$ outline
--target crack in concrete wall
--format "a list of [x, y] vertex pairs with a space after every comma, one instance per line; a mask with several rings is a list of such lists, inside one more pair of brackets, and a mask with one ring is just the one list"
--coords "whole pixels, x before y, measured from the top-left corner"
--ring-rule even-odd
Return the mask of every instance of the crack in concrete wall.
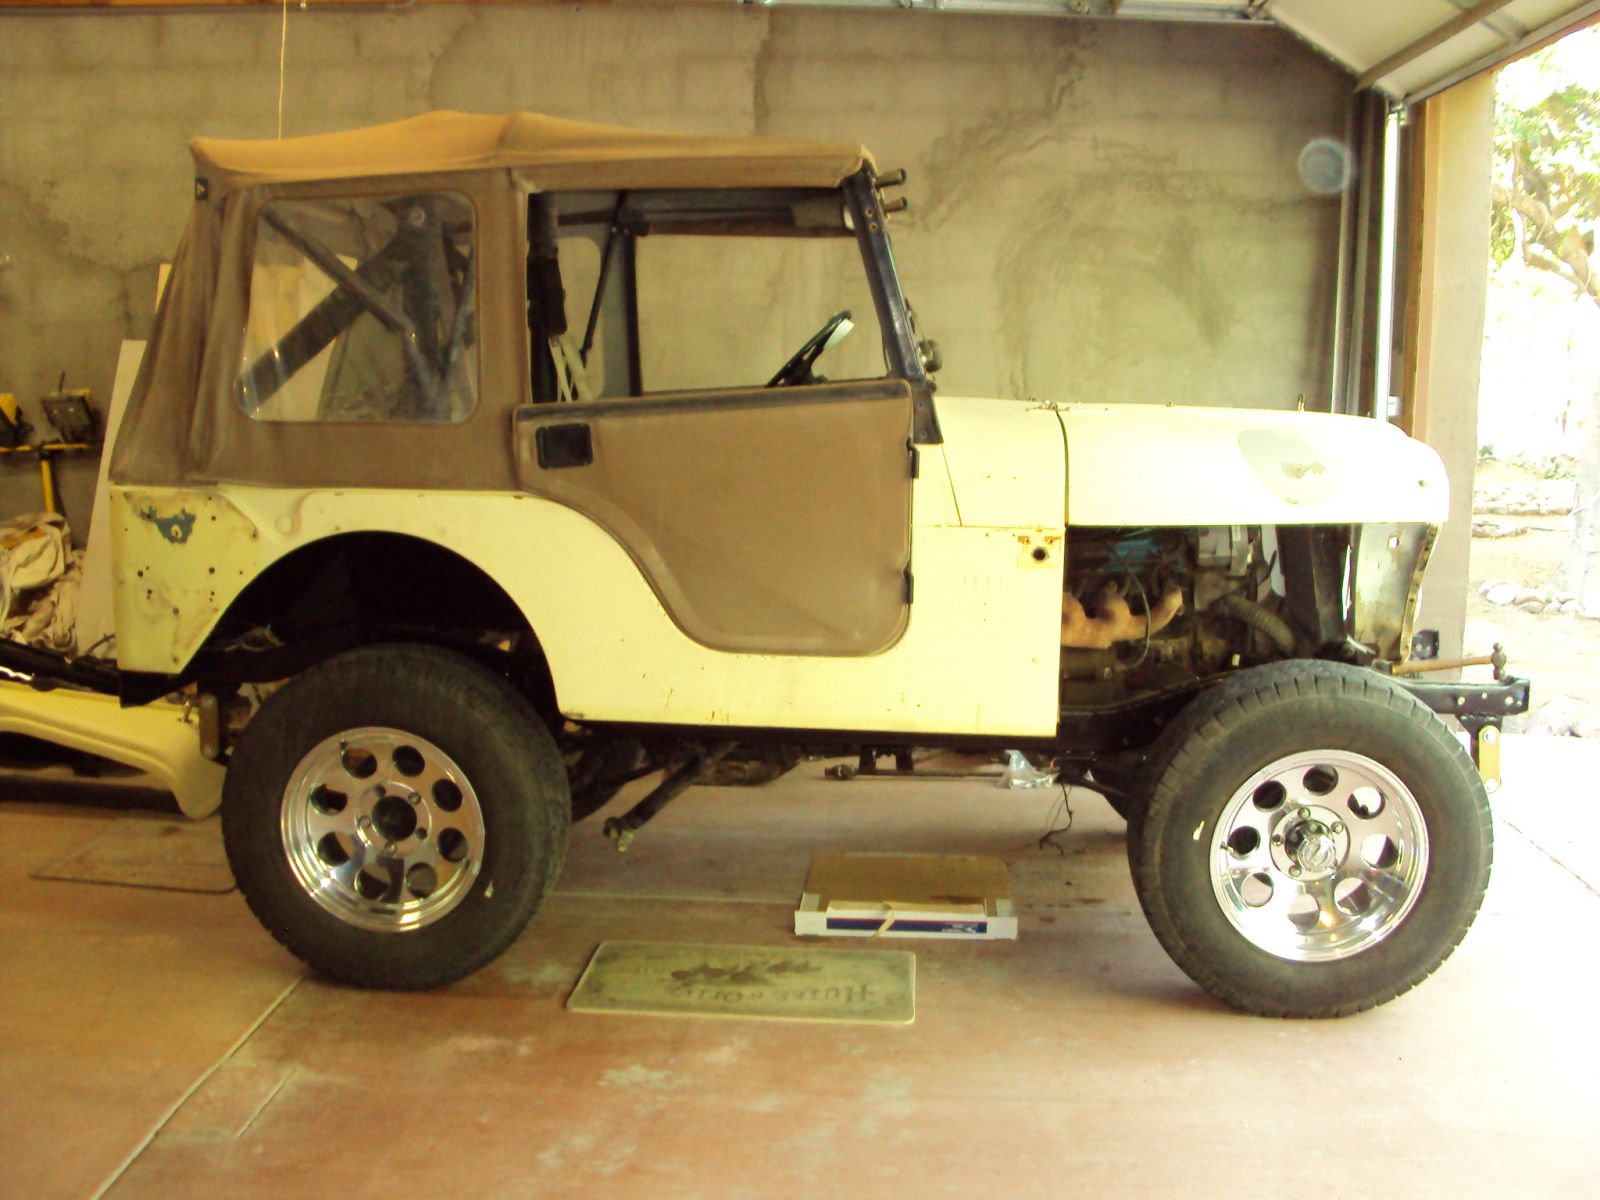
[[771, 124], [772, 98], [770, 92], [770, 78], [776, 53], [770, 22], [761, 38], [755, 56], [752, 75], [753, 111], [752, 132], [757, 135], [768, 136]]
[[1084, 75], [1079, 47], [1094, 40], [1094, 33], [1063, 22], [1050, 28], [1056, 42], [1038, 61], [1017, 64], [1031, 79], [1032, 87], [1045, 97], [1042, 103], [1007, 107], [956, 128], [940, 137], [927, 151], [922, 164], [938, 187], [927, 215], [928, 227], [936, 229], [954, 212], [964, 210], [973, 192], [986, 190], [996, 178], [1015, 170], [1019, 161], [1039, 151], [1060, 151], [1071, 133], [1061, 120]]

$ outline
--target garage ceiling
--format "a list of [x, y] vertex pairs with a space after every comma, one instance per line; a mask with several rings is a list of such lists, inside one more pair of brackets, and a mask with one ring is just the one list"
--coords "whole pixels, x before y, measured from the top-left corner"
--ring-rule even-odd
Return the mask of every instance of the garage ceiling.
[[922, 9], [949, 12], [1107, 17], [1125, 19], [1275, 23], [1284, 26], [1355, 73], [1360, 87], [1373, 87], [1402, 102], [1413, 103], [1471, 75], [1492, 68], [1581, 23], [1600, 17], [1600, 0], [738, 0], [763, 5]]
[[[1600, 20], [1600, 0], [676, 0], [681, 3], [877, 9], [1170, 21], [1211, 21], [1284, 26], [1356, 74], [1359, 88], [1373, 88], [1409, 105], [1468, 77], [1495, 67], [1579, 25]], [[0, 12], [184, 8], [217, 9], [278, 6], [283, 0], [0, 0]], [[323, 7], [394, 9], [416, 3], [452, 3], [464, 0], [332, 0]], [[583, 0], [474, 0], [480, 3], [577, 3]]]
[[1265, 13], [1359, 74], [1358, 85], [1375, 87], [1398, 99], [1414, 102], [1468, 76], [1493, 67], [1599, 13], [1600, 2], [1565, 0], [1276, 0], [1264, 6]]

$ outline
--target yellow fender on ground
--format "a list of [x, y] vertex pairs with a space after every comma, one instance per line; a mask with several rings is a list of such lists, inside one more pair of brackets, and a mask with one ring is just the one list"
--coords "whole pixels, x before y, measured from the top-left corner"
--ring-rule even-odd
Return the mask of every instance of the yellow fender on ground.
[[135, 708], [123, 708], [115, 697], [63, 688], [42, 693], [20, 683], [0, 682], [0, 733], [21, 734], [99, 756], [144, 771], [173, 793], [182, 812], [193, 819], [208, 816], [219, 808], [225, 767], [202, 757], [196, 726], [184, 720], [182, 707], [165, 701]]

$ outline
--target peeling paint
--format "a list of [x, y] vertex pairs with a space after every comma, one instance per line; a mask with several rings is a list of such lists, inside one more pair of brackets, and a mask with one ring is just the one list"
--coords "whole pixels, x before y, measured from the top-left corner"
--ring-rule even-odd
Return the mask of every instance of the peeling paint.
[[1397, 662], [1410, 658], [1410, 641], [1422, 578], [1437, 532], [1437, 526], [1421, 523], [1372, 523], [1359, 526], [1354, 549], [1355, 563], [1352, 608], [1352, 634], [1356, 640], [1374, 647], [1382, 658]]
[[259, 535], [254, 524], [226, 499], [213, 493], [181, 489], [113, 489], [111, 495], [112, 592], [119, 664], [126, 669], [171, 673], [186, 664], [203, 642], [224, 609], [259, 569]]
[[1279, 430], [1247, 429], [1238, 434], [1238, 445], [1245, 462], [1260, 481], [1274, 495], [1294, 506], [1313, 506], [1324, 503], [1337, 493], [1343, 481], [1343, 472], [1338, 463], [1328, 464], [1319, 458], [1314, 447], [1299, 437]]
[[171, 516], [160, 516], [153, 506], [139, 510], [139, 516], [154, 525], [165, 540], [173, 544], [183, 544], [188, 542], [195, 523], [195, 513], [183, 509]]
[[1281, 466], [1284, 473], [1294, 479], [1299, 479], [1309, 474], [1320, 474], [1326, 469], [1321, 462], [1315, 462], [1304, 464], [1286, 462]]

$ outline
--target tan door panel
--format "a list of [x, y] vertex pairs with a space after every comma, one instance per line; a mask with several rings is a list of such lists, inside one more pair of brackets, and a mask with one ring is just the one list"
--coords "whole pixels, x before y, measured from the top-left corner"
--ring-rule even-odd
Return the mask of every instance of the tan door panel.
[[879, 652], [897, 640], [906, 625], [912, 491], [908, 448], [913, 406], [910, 388], [900, 380], [668, 395], [589, 403], [525, 406], [516, 412], [517, 476], [526, 490], [570, 506], [597, 521], [626, 546], [676, 623], [693, 639], [715, 649], [749, 653], [864, 655]]

